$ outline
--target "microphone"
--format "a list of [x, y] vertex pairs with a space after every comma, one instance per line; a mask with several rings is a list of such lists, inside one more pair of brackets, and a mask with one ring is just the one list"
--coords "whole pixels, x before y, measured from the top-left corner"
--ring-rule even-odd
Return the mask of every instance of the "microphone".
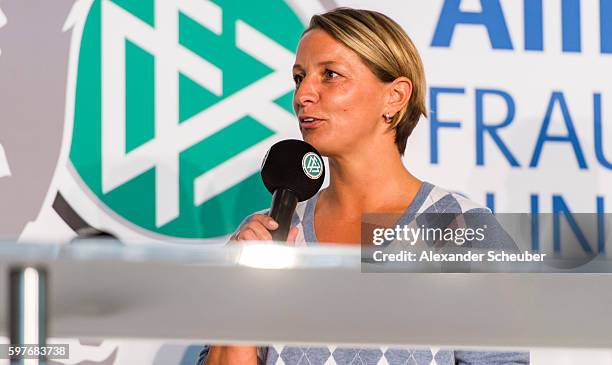
[[323, 160], [319, 152], [311, 145], [303, 141], [290, 139], [278, 142], [271, 147], [264, 158], [261, 170], [261, 175], [263, 182], [267, 189], [272, 195], [272, 202], [269, 216], [278, 223], [278, 228], [271, 232], [273, 241], [286, 241], [295, 209], [298, 202], [307, 200], [316, 194], [323, 184], [325, 173]]

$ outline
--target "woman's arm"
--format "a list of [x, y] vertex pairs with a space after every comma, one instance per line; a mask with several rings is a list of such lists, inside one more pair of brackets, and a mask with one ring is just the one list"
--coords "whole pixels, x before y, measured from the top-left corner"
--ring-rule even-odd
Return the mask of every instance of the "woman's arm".
[[[257, 365], [257, 347], [253, 346], [205, 346], [198, 359], [197, 365], [232, 365], [234, 364]], [[269, 231], [278, 228], [278, 224], [271, 218], [265, 214], [254, 214], [245, 218], [235, 233], [230, 237], [230, 241], [247, 240], [271, 240], [272, 238]], [[287, 241], [290, 242], [295, 242], [298, 232], [298, 227], [291, 227]]]
[[257, 365], [257, 348], [254, 346], [211, 346], [201, 352], [198, 365]]

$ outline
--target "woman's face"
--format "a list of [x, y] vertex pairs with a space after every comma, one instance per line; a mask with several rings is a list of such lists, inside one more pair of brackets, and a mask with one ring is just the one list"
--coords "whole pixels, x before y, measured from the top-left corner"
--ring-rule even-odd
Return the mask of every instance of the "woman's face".
[[336, 40], [324, 31], [316, 29], [306, 33], [299, 42], [293, 74], [296, 85], [293, 102], [295, 112], [299, 119], [301, 132], [305, 141], [313, 145], [323, 155], [332, 157], [344, 155], [361, 149], [364, 145], [372, 142], [386, 130], [383, 118], [385, 103], [385, 84], [377, 78], [361, 60], [357, 54]]

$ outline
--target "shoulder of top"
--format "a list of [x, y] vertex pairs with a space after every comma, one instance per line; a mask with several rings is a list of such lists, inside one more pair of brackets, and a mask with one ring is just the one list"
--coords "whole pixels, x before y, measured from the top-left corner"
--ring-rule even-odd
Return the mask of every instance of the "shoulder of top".
[[298, 216], [300, 221], [301, 221], [305, 218], [304, 217], [308, 203], [312, 198], [309, 199], [301, 202], [298, 202], [298, 203], [295, 210], [295, 214]]
[[440, 213], [491, 213], [490, 209], [482, 205], [471, 200], [465, 196], [459, 193], [446, 190], [446, 189], [434, 185], [421, 209], [418, 209], [422, 212], [424, 211]]
[[320, 190], [311, 197], [308, 199], [297, 203], [296, 210], [298, 212], [304, 212], [308, 204], [317, 200], [319, 195], [321, 192], [321, 190]]

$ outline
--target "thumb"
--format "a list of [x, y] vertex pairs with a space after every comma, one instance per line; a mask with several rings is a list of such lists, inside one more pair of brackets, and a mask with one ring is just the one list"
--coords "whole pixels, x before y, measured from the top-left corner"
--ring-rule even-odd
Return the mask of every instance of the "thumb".
[[296, 226], [295, 226], [291, 228], [288, 234], [287, 242], [295, 245], [296, 239], [299, 232], [299, 228]]

